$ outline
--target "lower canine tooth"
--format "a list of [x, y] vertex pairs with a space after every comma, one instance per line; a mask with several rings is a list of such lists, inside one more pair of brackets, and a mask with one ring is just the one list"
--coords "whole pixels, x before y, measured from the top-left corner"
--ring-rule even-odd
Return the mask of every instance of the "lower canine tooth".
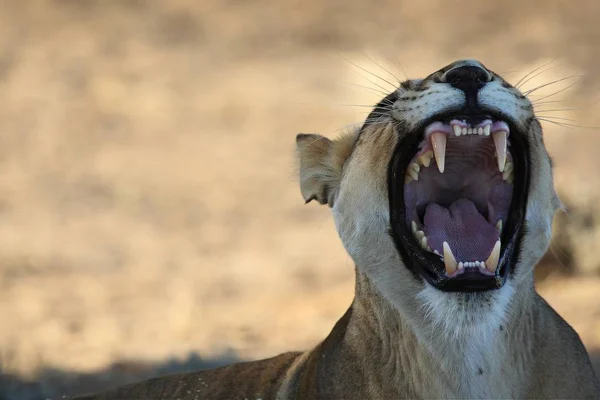
[[492, 272], [493, 273], [496, 271], [498, 264], [500, 254], [501, 242], [499, 239], [494, 246], [494, 247], [491, 252], [489, 258], [485, 261], [485, 265], [488, 271]]
[[458, 264], [457, 265], [456, 259], [455, 259], [447, 242], [443, 242], [443, 247], [444, 261], [447, 274], [450, 275], [456, 272]]
[[442, 173], [444, 172], [445, 164], [445, 160], [446, 142], [447, 138], [445, 133], [435, 132], [430, 135], [430, 138], [439, 172]]

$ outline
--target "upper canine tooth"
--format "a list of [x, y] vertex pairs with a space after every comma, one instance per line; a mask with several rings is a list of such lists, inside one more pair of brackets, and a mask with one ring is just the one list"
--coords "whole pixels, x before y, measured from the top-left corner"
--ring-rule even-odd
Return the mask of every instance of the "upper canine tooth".
[[445, 133], [436, 132], [431, 134], [430, 138], [433, 148], [434, 155], [435, 157], [439, 172], [442, 173], [444, 172], [445, 164], [445, 158], [446, 142], [447, 138]]
[[499, 131], [493, 133], [493, 138], [495, 145], [497, 159], [498, 163], [499, 171], [502, 172], [504, 171], [506, 160], [506, 154], [507, 140], [508, 132], [503, 130]]
[[433, 156], [433, 152], [430, 150], [426, 152], [418, 157], [418, 161], [423, 165], [426, 167], [429, 167], [431, 160]]
[[487, 270], [493, 273], [495, 272], [497, 268], [500, 255], [501, 242], [499, 239], [494, 246], [494, 247], [491, 252], [489, 257], [485, 262], [485, 263]]
[[483, 133], [485, 136], [489, 136], [490, 134], [491, 125], [489, 124], [488, 124], [483, 127]]
[[444, 261], [447, 274], [449, 275], [453, 274], [456, 270], [458, 266], [457, 262], [452, 253], [450, 247], [447, 242], [443, 242], [443, 249]]

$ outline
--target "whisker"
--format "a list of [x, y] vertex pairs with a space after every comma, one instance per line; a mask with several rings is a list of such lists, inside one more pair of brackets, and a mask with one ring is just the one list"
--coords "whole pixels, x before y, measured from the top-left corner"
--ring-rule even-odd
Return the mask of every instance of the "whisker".
[[[398, 86], [394, 84], [368, 70], [338, 54], [338, 56], [345, 60], [345, 61], [371, 75], [389, 84], [395, 90]], [[382, 87], [382, 89], [386, 90], [386, 89]]]
[[554, 103], [561, 103], [565, 101], [563, 100], [559, 100], [545, 101], [541, 101], [541, 102], [536, 100], [531, 102], [534, 105], [538, 105]]
[[346, 84], [348, 85], [357, 87], [367, 89], [379, 95], [387, 96], [389, 93], [384, 92], [368, 86], [354, 83], [336, 79], [334, 79], [335, 81]]
[[557, 109], [541, 110], [536, 111], [536, 113], [547, 112], [554, 112], [573, 111], [579, 111], [583, 108], [565, 108], [561, 109]]
[[577, 120], [568, 118], [563, 117], [549, 116], [542, 116], [542, 118], [547, 119], [561, 120], [565, 121], [574, 122]]
[[556, 95], [571, 88], [576, 85], [579, 81], [577, 81], [573, 83], [564, 88], [561, 89], [551, 94], [543, 96], [535, 100], [538, 101], [539, 101]]
[[532, 74], [539, 70], [540, 69], [550, 64], [556, 60], [556, 58], [553, 58], [553, 59], [546, 63], [536, 68], [521, 78], [514, 86], [517, 88], [521, 85], [522, 81]]
[[539, 118], [539, 117], [536, 119], [543, 121], [556, 125], [567, 128], [572, 128], [589, 129], [600, 130], [600, 126], [587, 126], [572, 124], [560, 122], [553, 121], [543, 118]]
[[527, 96], [536, 91], [542, 88], [573, 78], [579, 78], [575, 83], [579, 82], [581, 77], [583, 77], [580, 75], [571, 75], [571, 76], [555, 80], [556, 81], [549, 82], [541, 85], [537, 87], [525, 92], [524, 95]]
[[397, 63], [400, 68], [406, 80], [408, 80], [409, 79], [405, 69], [403, 65], [401, 64], [399, 60], [394, 61]]
[[370, 61], [380, 68], [385, 71], [393, 77], [395, 78], [398, 83], [398, 85], [401, 81], [397, 76], [381, 65], [375, 61], [367, 54], [365, 54], [368, 60]]
[[560, 63], [555, 65], [548, 67], [550, 68], [544, 69], [539, 71], [533, 75], [527, 78], [527, 79], [520, 83], [519, 88], [525, 85], [525, 84], [533, 79], [538, 76], [551, 70], [552, 69], [557, 67], [561, 65]]

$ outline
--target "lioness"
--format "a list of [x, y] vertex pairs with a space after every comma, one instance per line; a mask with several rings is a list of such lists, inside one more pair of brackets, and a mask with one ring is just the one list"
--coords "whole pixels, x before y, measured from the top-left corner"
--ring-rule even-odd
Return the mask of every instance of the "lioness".
[[460, 60], [422, 79], [406, 81], [376, 105], [362, 126], [333, 141], [315, 134], [297, 135], [301, 192], [307, 203], [313, 200], [331, 206], [339, 236], [356, 265], [356, 288], [354, 301], [326, 339], [309, 352], [283, 354], [267, 360], [237, 364], [213, 370], [162, 377], [85, 398], [89, 399], [372, 399], [431, 398], [600, 398], [600, 387], [578, 334], [535, 292], [533, 269], [550, 244], [552, 218], [560, 203], [554, 190], [551, 163], [543, 143], [542, 130], [531, 103], [521, 92], [476, 60]]

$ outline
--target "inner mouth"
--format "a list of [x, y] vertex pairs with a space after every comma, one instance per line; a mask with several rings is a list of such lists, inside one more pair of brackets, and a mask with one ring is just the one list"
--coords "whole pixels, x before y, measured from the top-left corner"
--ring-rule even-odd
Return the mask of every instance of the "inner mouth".
[[433, 253], [443, 262], [445, 278], [451, 279], [462, 278], [493, 277], [497, 275], [503, 244], [501, 240], [503, 229], [507, 226], [512, 202], [515, 165], [511, 151], [510, 127], [505, 121], [488, 118], [476, 121], [454, 116], [454, 118], [433, 122], [425, 127], [423, 139], [418, 145], [418, 149], [408, 164], [404, 178], [404, 217], [407, 231], [411, 232], [423, 252]]

